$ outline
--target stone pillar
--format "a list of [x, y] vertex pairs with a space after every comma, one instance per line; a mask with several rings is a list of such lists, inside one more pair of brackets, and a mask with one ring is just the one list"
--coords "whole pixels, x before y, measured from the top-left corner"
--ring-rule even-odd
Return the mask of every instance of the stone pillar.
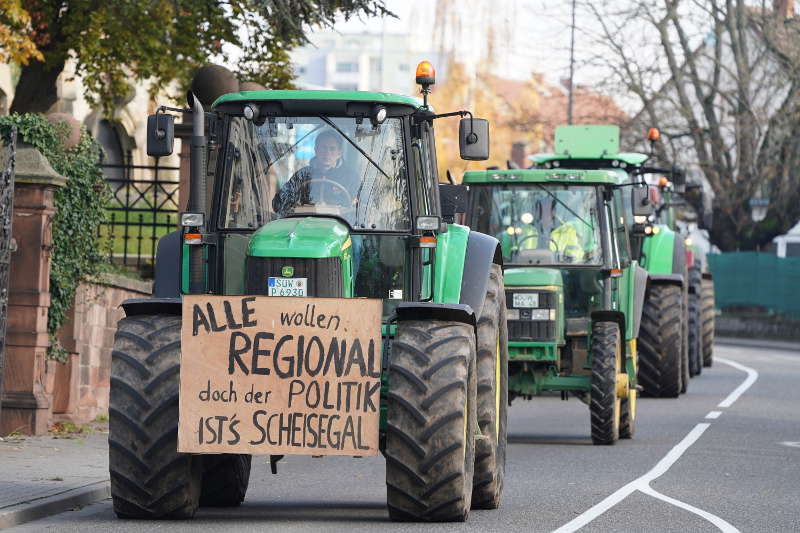
[[29, 145], [20, 143], [17, 148], [14, 205], [13, 235], [18, 247], [11, 260], [8, 315], [2, 413], [0, 424], [0, 436], [16, 431], [28, 434], [41, 434], [46, 432], [50, 421], [52, 400], [52, 384], [48, 384], [48, 375], [52, 380], [53, 372], [47, 373], [46, 351], [49, 345], [47, 321], [50, 298], [50, 255], [52, 248], [52, 219], [55, 212], [54, 195], [56, 189], [66, 184], [66, 178], [55, 172], [41, 152]]

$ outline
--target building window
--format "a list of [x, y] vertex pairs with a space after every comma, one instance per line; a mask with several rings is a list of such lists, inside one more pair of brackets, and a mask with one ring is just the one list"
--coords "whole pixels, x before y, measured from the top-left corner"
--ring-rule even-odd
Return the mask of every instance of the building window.
[[344, 91], [354, 91], [358, 90], [358, 88], [356, 84], [349, 84], [346, 83], [342, 84], [334, 84], [334, 88], [335, 90]]
[[398, 68], [399, 71], [404, 72], [408, 72], [409, 70], [409, 65], [405, 63], [401, 63]]
[[354, 62], [336, 62], [336, 72], [358, 72], [358, 64]]
[[371, 58], [370, 59], [370, 69], [372, 72], [379, 73], [382, 71], [382, 65], [381, 58], [377, 57], [373, 57]]
[[306, 68], [303, 66], [302, 66], [298, 68], [298, 73], [301, 74], [301, 75], [306, 73]]

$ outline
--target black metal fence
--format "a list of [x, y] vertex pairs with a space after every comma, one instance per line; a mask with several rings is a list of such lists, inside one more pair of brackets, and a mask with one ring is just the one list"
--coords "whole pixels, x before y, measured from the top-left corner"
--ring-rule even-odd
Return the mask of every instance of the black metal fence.
[[158, 238], [176, 229], [179, 203], [179, 167], [156, 165], [111, 164], [103, 165], [104, 174], [112, 192], [112, 198], [107, 207], [109, 221], [98, 229], [101, 243], [108, 251], [110, 261], [114, 264], [137, 270], [142, 277], [152, 277]]

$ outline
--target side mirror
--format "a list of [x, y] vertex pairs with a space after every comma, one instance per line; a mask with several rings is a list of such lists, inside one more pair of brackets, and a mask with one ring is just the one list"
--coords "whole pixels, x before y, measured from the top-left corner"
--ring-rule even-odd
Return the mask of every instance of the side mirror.
[[489, 158], [489, 125], [488, 120], [476, 118], [462, 118], [459, 124], [459, 145], [461, 158], [465, 160], [485, 160]]
[[654, 206], [650, 200], [650, 191], [648, 185], [637, 185], [632, 188], [631, 195], [631, 202], [633, 215], [634, 217], [641, 216], [647, 217], [654, 213]]
[[467, 207], [467, 186], [462, 185], [439, 183], [439, 193], [441, 208], [441, 214], [444, 221], [451, 223], [455, 221], [456, 215], [466, 213]]
[[172, 154], [174, 142], [174, 115], [163, 113], [157, 113], [148, 117], [147, 126], [147, 155], [154, 157], [160, 157]]

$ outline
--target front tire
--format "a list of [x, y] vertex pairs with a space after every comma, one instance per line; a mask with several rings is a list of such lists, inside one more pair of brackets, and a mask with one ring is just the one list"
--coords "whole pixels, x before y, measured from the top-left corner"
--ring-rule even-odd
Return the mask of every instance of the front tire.
[[245, 454], [222, 454], [218, 455], [208, 455], [204, 457], [204, 471], [202, 481], [202, 487], [200, 499], [200, 506], [219, 507], [235, 507], [240, 505], [245, 497], [249, 482], [251, 467], [252, 456]]
[[112, 369], [110, 385], [109, 428], [109, 462], [113, 508], [119, 518], [150, 519], [179, 519], [192, 518], [198, 507], [201, 487], [202, 457], [177, 452], [181, 317], [169, 315], [143, 315], [122, 319], [118, 324], [112, 355]]
[[714, 282], [710, 279], [702, 279], [702, 307], [701, 311], [702, 333], [702, 354], [704, 367], [711, 367], [713, 363], [713, 345], [715, 333], [715, 305]]
[[386, 442], [385, 450], [386, 462], [387, 504], [391, 520], [410, 521], [465, 521], [471, 505], [475, 457], [474, 444], [477, 427], [476, 404], [476, 346], [474, 328], [468, 324], [438, 320], [403, 321], [398, 324], [390, 355]]
[[689, 269], [688, 323], [689, 361], [689, 371], [690, 377], [694, 377], [702, 373], [703, 364], [702, 343], [701, 307], [702, 289], [702, 275], [698, 264]]
[[638, 341], [638, 383], [642, 385], [644, 394], [654, 397], [677, 397], [681, 389], [681, 360], [682, 356], [681, 315], [682, 288], [676, 285], [662, 285], [658, 284], [649, 286], [644, 304]]
[[477, 354], [477, 420], [482, 436], [475, 444], [475, 463], [472, 502], [472, 509], [495, 509], [499, 506], [503, 489], [507, 441], [508, 375], [508, 358], [506, 308], [502, 268], [498, 265], [492, 265], [488, 282], [486, 294], [478, 323]]
[[595, 322], [592, 327], [591, 353], [592, 359], [591, 391], [590, 398], [591, 435], [594, 445], [612, 445], [619, 439], [621, 407], [621, 402], [617, 392], [617, 376], [621, 373], [622, 361], [621, 342], [619, 324], [612, 322]]

